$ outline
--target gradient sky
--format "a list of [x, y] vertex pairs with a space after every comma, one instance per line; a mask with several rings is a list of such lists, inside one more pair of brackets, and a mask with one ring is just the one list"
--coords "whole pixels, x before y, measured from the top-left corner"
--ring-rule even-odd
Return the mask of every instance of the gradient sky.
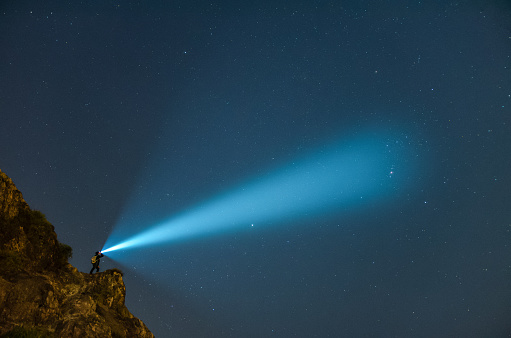
[[54, 226], [60, 241], [73, 247], [72, 265], [88, 273], [92, 254], [102, 248], [112, 232], [136, 233], [167, 218], [187, 212], [245, 184], [325, 149], [332, 140], [352, 140], [370, 131], [374, 135], [386, 135], [383, 141], [394, 157], [384, 181], [389, 191], [359, 205], [340, 204], [335, 211], [302, 220], [269, 220], [232, 232], [215, 234], [134, 250], [119, 259], [105, 258], [101, 267], [123, 269], [129, 310], [143, 321], [157, 337], [430, 336], [508, 336], [511, 332], [511, 53], [511, 5], [506, 1], [302, 1], [147, 1], [3, 1], [0, 5], [0, 169], [11, 177], [31, 207], [42, 211]]

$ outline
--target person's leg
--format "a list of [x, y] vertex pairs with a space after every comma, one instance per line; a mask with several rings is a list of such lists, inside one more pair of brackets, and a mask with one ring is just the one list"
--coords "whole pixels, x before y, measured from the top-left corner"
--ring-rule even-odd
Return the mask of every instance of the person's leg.
[[99, 271], [99, 265], [98, 263], [94, 263], [90, 272], [92, 274], [94, 270], [95, 268], [98, 273]]
[[90, 274], [92, 274], [94, 269], [94, 264], [91, 270], [90, 269]]

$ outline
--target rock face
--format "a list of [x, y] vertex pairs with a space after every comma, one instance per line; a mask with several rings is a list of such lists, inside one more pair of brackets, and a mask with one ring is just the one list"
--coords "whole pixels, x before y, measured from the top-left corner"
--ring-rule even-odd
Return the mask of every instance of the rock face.
[[26, 334], [36, 332], [37, 336], [58, 337], [155, 337], [143, 323], [133, 316], [125, 306], [125, 297], [126, 291], [121, 272], [115, 269], [92, 275], [81, 273], [66, 261], [72, 253], [69, 246], [59, 243], [53, 227], [40, 212], [31, 210], [10, 178], [0, 171], [0, 335], [8, 333]]

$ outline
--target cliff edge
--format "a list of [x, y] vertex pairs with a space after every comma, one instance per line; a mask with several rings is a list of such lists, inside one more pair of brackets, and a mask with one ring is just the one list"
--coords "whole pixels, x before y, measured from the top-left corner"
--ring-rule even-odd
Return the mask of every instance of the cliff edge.
[[133, 316], [125, 306], [126, 289], [122, 277], [122, 272], [115, 269], [92, 275], [80, 272], [67, 261], [73, 250], [68, 246], [58, 242], [54, 228], [39, 211], [32, 211], [9, 177], [0, 170], [0, 336], [73, 337], [155, 337], [142, 321]]

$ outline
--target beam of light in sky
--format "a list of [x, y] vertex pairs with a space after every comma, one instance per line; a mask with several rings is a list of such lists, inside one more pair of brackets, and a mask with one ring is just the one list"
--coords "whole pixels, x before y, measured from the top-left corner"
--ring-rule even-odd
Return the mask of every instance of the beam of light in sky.
[[256, 227], [273, 223], [299, 219], [312, 218], [331, 213], [339, 213], [349, 208], [363, 205], [374, 198], [387, 195], [391, 192], [395, 182], [389, 184], [393, 179], [396, 156], [389, 148], [388, 139], [383, 137], [378, 138], [373, 135], [348, 142], [343, 142], [324, 147], [305, 157], [264, 175], [216, 196], [178, 215], [173, 216], [125, 240], [109, 238], [102, 252], [105, 253], [121, 249], [125, 250], [177, 241], [202, 236], [206, 236], [239, 229]]

